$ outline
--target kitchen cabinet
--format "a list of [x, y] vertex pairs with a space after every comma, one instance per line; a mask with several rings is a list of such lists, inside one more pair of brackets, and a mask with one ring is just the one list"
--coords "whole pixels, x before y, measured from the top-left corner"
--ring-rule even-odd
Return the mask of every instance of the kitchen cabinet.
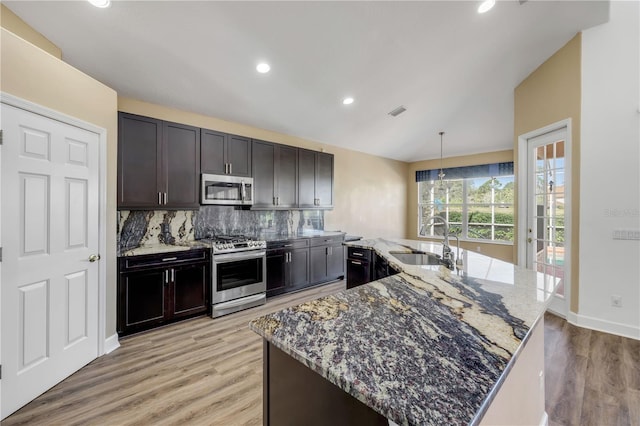
[[373, 252], [372, 250], [355, 247], [347, 247], [347, 259], [346, 263], [347, 267], [347, 289], [353, 288], [367, 283], [373, 280]]
[[288, 209], [297, 207], [297, 198], [298, 190], [297, 185], [298, 157], [296, 148], [264, 141], [252, 140], [252, 166], [254, 182], [254, 198], [253, 209]]
[[252, 173], [251, 160], [251, 140], [248, 138], [205, 129], [201, 129], [201, 173], [237, 176], [244, 177], [250, 177]]
[[267, 245], [266, 259], [267, 279], [267, 297], [273, 296], [306, 287], [310, 283], [309, 278], [309, 243], [307, 239], [270, 242]]
[[210, 306], [210, 252], [207, 248], [175, 252], [137, 256], [121, 257], [119, 261], [117, 330], [120, 336], [148, 329], [184, 318], [205, 314]]
[[328, 209], [333, 208], [333, 162], [334, 158], [333, 154], [319, 152], [302, 149], [298, 149], [298, 206], [301, 208], [324, 208]]
[[311, 283], [325, 282], [338, 279], [344, 278], [344, 247], [341, 245], [344, 240], [344, 235], [339, 236], [314, 238], [311, 241], [310, 255], [311, 269]]
[[119, 112], [118, 142], [118, 208], [135, 209], [199, 209], [200, 145], [200, 129], [190, 126]]

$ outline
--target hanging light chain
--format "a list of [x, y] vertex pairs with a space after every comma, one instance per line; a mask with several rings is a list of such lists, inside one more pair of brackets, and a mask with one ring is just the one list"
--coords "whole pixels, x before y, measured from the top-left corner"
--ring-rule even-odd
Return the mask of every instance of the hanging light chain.
[[444, 131], [440, 131], [439, 133], [441, 141], [440, 165], [440, 171], [438, 175], [438, 177], [441, 183], [442, 183], [445, 174], [443, 171], [443, 136], [445, 132]]

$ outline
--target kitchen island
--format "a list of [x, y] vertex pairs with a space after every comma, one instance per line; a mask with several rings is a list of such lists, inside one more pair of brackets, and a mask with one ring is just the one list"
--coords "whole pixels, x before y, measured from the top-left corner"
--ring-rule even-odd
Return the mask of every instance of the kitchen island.
[[369, 239], [346, 244], [374, 250], [401, 273], [362, 286], [277, 312], [252, 321], [250, 327], [265, 339], [264, 358], [264, 424], [278, 424], [285, 419], [291, 424], [386, 424], [387, 419], [399, 424], [537, 423], [544, 422], [544, 402], [542, 317], [553, 288], [542, 288], [538, 273], [475, 253], [464, 251], [462, 270], [455, 272], [437, 265], [407, 265], [396, 259], [391, 252], [418, 250], [439, 253], [441, 245], [408, 240]]

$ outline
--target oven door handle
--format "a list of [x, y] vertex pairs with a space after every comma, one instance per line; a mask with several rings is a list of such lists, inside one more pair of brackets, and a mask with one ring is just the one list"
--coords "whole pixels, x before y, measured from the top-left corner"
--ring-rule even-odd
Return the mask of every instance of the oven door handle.
[[265, 251], [259, 251], [255, 252], [246, 253], [248, 252], [234, 253], [216, 255], [212, 256], [213, 262], [217, 264], [231, 262], [240, 260], [244, 260], [257, 259], [265, 257], [266, 253]]

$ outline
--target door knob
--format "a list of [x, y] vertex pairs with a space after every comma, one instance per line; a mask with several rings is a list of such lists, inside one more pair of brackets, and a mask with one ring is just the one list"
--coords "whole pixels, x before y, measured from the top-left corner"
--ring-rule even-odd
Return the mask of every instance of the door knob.
[[99, 254], [91, 254], [88, 259], [90, 262], [94, 262], [101, 259], [99, 258], [101, 258]]

